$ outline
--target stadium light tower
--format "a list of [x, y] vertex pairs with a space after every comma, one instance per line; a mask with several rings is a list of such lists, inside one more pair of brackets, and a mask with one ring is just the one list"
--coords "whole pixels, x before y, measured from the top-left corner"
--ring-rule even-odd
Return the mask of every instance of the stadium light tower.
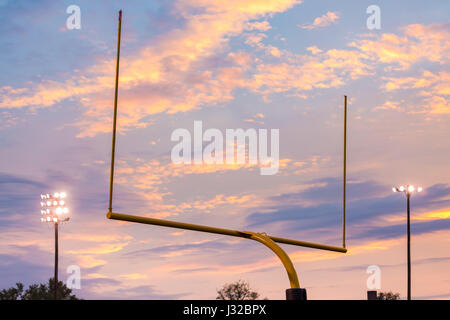
[[55, 230], [55, 256], [54, 279], [55, 283], [54, 288], [54, 300], [57, 300], [58, 278], [58, 227], [59, 223], [69, 221], [70, 218], [68, 214], [70, 212], [66, 206], [66, 200], [67, 194], [64, 192], [57, 192], [53, 194], [41, 194], [41, 222], [53, 223]]
[[411, 185], [406, 185], [408, 186], [393, 187], [393, 192], [402, 192], [406, 194], [407, 202], [407, 299], [411, 301], [411, 261], [410, 240], [410, 198], [411, 194], [415, 192], [415, 191], [420, 192], [424, 191], [422, 187], [415, 188], [415, 187]]

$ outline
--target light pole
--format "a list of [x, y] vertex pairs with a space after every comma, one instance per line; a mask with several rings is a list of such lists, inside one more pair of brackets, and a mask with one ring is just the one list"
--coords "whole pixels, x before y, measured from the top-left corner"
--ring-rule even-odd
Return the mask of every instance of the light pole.
[[[412, 193], [416, 191], [415, 187], [411, 185], [407, 185], [406, 187], [402, 186], [398, 187], [393, 187], [392, 191], [397, 192], [402, 192], [406, 194], [407, 202], [407, 299], [411, 301], [411, 262], [410, 239], [410, 198]], [[416, 192], [420, 192], [424, 189], [422, 187], [418, 187]]]
[[67, 196], [65, 192], [57, 192], [53, 194], [41, 194], [41, 222], [46, 222], [54, 224], [55, 232], [55, 255], [54, 278], [54, 300], [57, 300], [58, 278], [58, 227], [59, 223], [68, 221], [70, 219], [68, 215], [69, 211], [66, 205], [65, 197]]

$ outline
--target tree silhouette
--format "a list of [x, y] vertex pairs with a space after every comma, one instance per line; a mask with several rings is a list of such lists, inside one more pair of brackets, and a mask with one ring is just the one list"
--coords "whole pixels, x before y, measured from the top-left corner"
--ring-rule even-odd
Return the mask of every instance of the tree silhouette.
[[8, 289], [4, 289], [0, 291], [0, 300], [20, 300], [23, 294], [23, 289], [24, 287], [22, 283], [16, 283], [16, 287], [12, 287]]
[[[54, 291], [55, 283], [54, 278], [49, 278], [48, 284], [44, 283], [30, 285], [29, 288], [24, 291], [24, 285], [21, 283], [16, 283], [16, 287], [12, 287], [8, 289], [4, 289], [0, 291], [0, 300], [54, 300]], [[80, 300], [76, 296], [72, 294], [72, 290], [66, 286], [63, 282], [59, 281], [58, 280], [57, 300]]]
[[248, 282], [241, 280], [239, 280], [233, 283], [226, 284], [219, 290], [217, 290], [217, 295], [216, 300], [257, 300], [260, 294], [252, 290]]
[[379, 292], [377, 298], [377, 300], [399, 300], [400, 298], [400, 294], [398, 293], [394, 293], [390, 291], [391, 292]]

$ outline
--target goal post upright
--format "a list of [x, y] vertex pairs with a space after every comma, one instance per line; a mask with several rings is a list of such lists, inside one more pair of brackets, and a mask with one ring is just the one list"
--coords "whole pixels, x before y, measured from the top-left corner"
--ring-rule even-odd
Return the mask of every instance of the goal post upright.
[[306, 289], [301, 288], [294, 265], [288, 255], [277, 243], [288, 244], [298, 246], [343, 253], [347, 252], [345, 240], [346, 234], [346, 182], [347, 122], [347, 96], [344, 96], [344, 146], [343, 169], [343, 243], [342, 247], [321, 244], [291, 239], [272, 236], [263, 233], [259, 233], [248, 231], [242, 231], [187, 223], [125, 214], [113, 212], [112, 204], [113, 198], [114, 173], [116, 141], [117, 114], [119, 76], [120, 43], [122, 18], [122, 10], [119, 10], [119, 16], [116, 69], [114, 107], [111, 158], [109, 198], [109, 203], [107, 215], [108, 219], [175, 228], [237, 237], [249, 239], [262, 243], [276, 254], [282, 263], [288, 275], [291, 288], [286, 290], [286, 300], [306, 300]]
[[343, 243], [341, 247], [346, 248], [346, 177], [347, 155], [347, 95], [344, 95], [344, 130], [343, 153], [343, 201], [342, 205], [343, 211], [343, 217], [342, 221], [343, 229], [342, 235]]

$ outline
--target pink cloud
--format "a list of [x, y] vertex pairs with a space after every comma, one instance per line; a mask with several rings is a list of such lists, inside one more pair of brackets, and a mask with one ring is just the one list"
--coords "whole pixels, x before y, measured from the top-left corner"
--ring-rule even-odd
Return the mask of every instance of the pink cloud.
[[315, 18], [313, 22], [310, 24], [298, 25], [298, 27], [303, 29], [310, 30], [317, 28], [330, 26], [332, 24], [336, 23], [339, 18], [339, 14], [336, 12], [327, 12], [327, 13], [319, 17]]

